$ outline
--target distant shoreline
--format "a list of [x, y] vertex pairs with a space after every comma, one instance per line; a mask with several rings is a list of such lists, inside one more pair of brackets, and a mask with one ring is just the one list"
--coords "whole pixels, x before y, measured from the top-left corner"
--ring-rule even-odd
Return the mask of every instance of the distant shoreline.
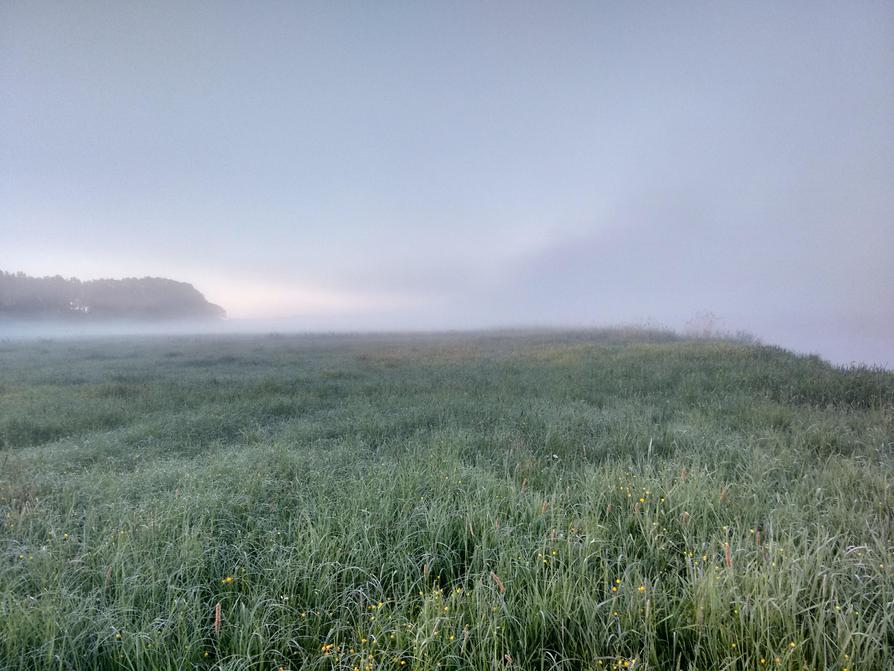
[[16, 320], [0, 317], [0, 342], [66, 339], [77, 340], [152, 337], [291, 338], [350, 340], [374, 339], [384, 341], [423, 341], [427, 339], [461, 340], [480, 338], [515, 338], [534, 336], [558, 340], [579, 339], [583, 342], [603, 342], [608, 344], [624, 336], [636, 333], [642, 343], [666, 343], [678, 341], [714, 341], [740, 342], [744, 345], [780, 347], [801, 356], [817, 356], [837, 367], [865, 366], [894, 370], [894, 348], [875, 341], [856, 342], [852, 339], [820, 341], [806, 344], [784, 338], [749, 343], [724, 334], [706, 338], [683, 334], [671, 329], [641, 328], [630, 326], [604, 327], [522, 326], [504, 326], [458, 329], [440, 328], [423, 328], [353, 327], [343, 324], [328, 325], [295, 319], [163, 319], [145, 320], [111, 319], [87, 321], [75, 320]]

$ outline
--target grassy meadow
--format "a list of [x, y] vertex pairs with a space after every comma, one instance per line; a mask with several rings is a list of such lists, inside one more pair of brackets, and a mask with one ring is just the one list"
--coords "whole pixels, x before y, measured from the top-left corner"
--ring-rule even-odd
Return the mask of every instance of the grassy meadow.
[[0, 342], [0, 669], [344, 669], [352, 671], [462, 669], [673, 669], [891, 670], [894, 641], [894, 373], [864, 368], [844, 369], [773, 347], [722, 341], [689, 341], [658, 331], [389, 336], [237, 336]]

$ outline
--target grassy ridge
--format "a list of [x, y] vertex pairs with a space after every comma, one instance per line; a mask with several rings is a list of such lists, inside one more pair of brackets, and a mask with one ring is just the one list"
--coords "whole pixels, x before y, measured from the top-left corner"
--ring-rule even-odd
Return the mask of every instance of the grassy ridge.
[[813, 357], [797, 357], [776, 348], [721, 342], [688, 342], [660, 333], [591, 332], [452, 336], [189, 338], [0, 344], [0, 669], [278, 669], [601, 669], [886, 669], [894, 650], [894, 469], [894, 373], [868, 369], [836, 369]]

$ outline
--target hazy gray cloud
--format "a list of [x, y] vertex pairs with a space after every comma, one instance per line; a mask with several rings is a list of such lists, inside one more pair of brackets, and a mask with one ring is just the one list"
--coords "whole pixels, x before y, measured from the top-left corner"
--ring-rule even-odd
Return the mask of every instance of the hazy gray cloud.
[[649, 319], [679, 326], [696, 311], [713, 310], [732, 327], [837, 357], [894, 362], [894, 85], [894, 9], [889, 2], [709, 3], [445, 5], [270, 3], [255, 8], [228, 3], [3, 3], [0, 20], [0, 268], [85, 277], [162, 274], [192, 282], [236, 317], [292, 317], [303, 328], [454, 328], [519, 324], [581, 325]]

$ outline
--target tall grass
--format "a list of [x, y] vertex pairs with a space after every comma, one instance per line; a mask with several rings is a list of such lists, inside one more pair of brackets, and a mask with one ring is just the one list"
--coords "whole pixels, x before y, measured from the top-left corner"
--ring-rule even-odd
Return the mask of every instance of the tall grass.
[[862, 368], [842, 369], [772, 347], [715, 341], [691, 342], [659, 333], [586, 332], [439, 336], [191, 338], [6, 344], [0, 354], [0, 668], [19, 669], [732, 669], [888, 669], [894, 652], [894, 469], [894, 373]]

